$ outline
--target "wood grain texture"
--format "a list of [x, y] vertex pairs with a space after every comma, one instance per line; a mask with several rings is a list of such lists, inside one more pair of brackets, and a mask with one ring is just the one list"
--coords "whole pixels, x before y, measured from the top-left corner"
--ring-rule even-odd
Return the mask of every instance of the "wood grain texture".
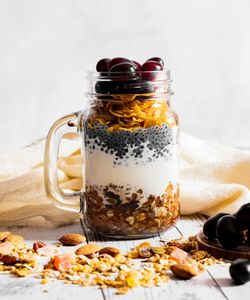
[[209, 241], [205, 236], [201, 230], [196, 236], [197, 241], [200, 249], [207, 251], [217, 258], [223, 258], [229, 260], [233, 260], [239, 258], [245, 258], [250, 259], [250, 253], [249, 248], [243, 247], [239, 247], [239, 249], [235, 250], [228, 250], [221, 247], [217, 241]]
[[[40, 284], [40, 280], [31, 276], [26, 278], [18, 278], [5, 274], [0, 274], [0, 299], [17, 300], [41, 299], [50, 300], [56, 299], [65, 300], [71, 299], [74, 300], [78, 299], [105, 300], [154, 300], [164, 300], [168, 299], [175, 300], [194, 300], [247, 299], [246, 296], [250, 294], [250, 284], [246, 284], [242, 286], [234, 286], [230, 278], [227, 265], [209, 267], [207, 271], [196, 277], [189, 280], [178, 280], [170, 274], [171, 280], [160, 287], [146, 288], [136, 288], [125, 295], [116, 295], [112, 288], [101, 290], [96, 287], [83, 287], [75, 285], [66, 285], [60, 281], [52, 281], [45, 285]], [[84, 232], [87, 238], [87, 243], [94, 242], [104, 246], [113, 246], [118, 248], [124, 252], [128, 251], [135, 245], [144, 241], [143, 239], [137, 240], [114, 240], [101, 237], [91, 232], [82, 224], [75, 224], [73, 225], [50, 230], [39, 228], [9, 228], [7, 229], [22, 235], [27, 240], [27, 244], [31, 245], [34, 240], [42, 240], [51, 243], [56, 242], [59, 237], [67, 233], [80, 233]], [[178, 221], [177, 225], [168, 231], [153, 238], [145, 239], [155, 245], [159, 245], [161, 240], [168, 240], [184, 236], [194, 235], [199, 232], [205, 219], [201, 215], [184, 216]], [[63, 251], [75, 250], [78, 246], [72, 247], [63, 247]], [[43, 258], [44, 263], [48, 258]], [[1, 228], [2, 230], [7, 228]]]

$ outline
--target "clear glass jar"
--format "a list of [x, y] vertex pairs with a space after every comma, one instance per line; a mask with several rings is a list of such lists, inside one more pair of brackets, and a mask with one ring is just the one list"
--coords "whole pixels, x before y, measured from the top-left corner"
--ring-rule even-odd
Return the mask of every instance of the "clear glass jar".
[[[179, 130], [177, 114], [172, 110], [170, 102], [171, 89], [169, 70], [151, 72], [147, 79], [129, 78], [124, 74], [89, 73], [88, 78], [90, 85], [88, 105], [84, 111], [75, 116], [77, 120], [77, 129], [82, 137], [83, 145], [85, 189], [82, 193], [82, 205], [87, 226], [99, 234], [116, 238], [137, 238], [156, 235], [172, 226], [179, 217], [180, 203], [178, 153]], [[71, 197], [60, 193], [60, 200]], [[47, 188], [48, 194], [52, 194], [51, 189]], [[57, 190], [57, 194], [62, 192]]]
[[174, 224], [179, 215], [179, 175], [177, 154], [178, 150], [178, 120], [170, 105], [170, 85], [169, 72], [159, 70], [152, 81], [123, 81], [120, 76], [109, 78], [105, 76], [89, 74], [89, 79], [91, 83], [90, 99], [84, 122], [82, 133], [85, 141], [86, 165], [86, 191], [85, 195], [86, 203], [85, 216], [88, 226], [103, 235], [137, 237], [152, 235], [165, 230]]

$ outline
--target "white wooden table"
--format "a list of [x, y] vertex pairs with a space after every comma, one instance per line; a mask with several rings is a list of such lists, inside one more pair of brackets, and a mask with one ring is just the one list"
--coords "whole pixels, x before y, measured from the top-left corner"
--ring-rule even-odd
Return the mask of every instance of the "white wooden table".
[[[40, 284], [41, 280], [31, 276], [23, 278], [19, 278], [6, 274], [0, 274], [0, 299], [17, 300], [39, 299], [75, 300], [79, 299], [98, 300], [121, 300], [128, 299], [139, 300], [143, 299], [148, 300], [154, 299], [161, 300], [173, 300], [177, 299], [182, 300], [197, 300], [210, 299], [214, 300], [227, 299], [250, 299], [250, 283], [240, 286], [236, 286], [233, 284], [228, 271], [228, 266], [217, 265], [209, 267], [208, 270], [200, 275], [189, 280], [178, 280], [171, 276], [171, 280], [160, 287], [146, 288], [135, 288], [125, 295], [116, 295], [113, 289], [106, 289], [102, 290], [97, 287], [84, 287], [70, 284], [66, 285], [61, 281], [51, 281], [45, 285]], [[112, 245], [119, 248], [124, 251], [128, 251], [135, 245], [142, 242], [144, 240], [132, 240], [124, 241], [103, 239], [88, 232], [81, 224], [73, 224], [75, 225], [49, 230], [38, 228], [8, 228], [14, 232], [23, 235], [28, 245], [32, 244], [34, 240], [39, 240], [46, 241], [50, 243], [57, 241], [58, 237], [66, 233], [76, 232], [80, 233], [84, 231], [88, 242], [94, 241], [103, 245]], [[199, 215], [192, 215], [194, 216], [182, 217], [179, 221], [176, 226], [167, 232], [156, 237], [148, 239], [151, 243], [157, 245], [160, 240], [167, 240], [196, 234], [200, 229], [205, 219]], [[69, 251], [69, 247], [64, 247], [65, 251]]]

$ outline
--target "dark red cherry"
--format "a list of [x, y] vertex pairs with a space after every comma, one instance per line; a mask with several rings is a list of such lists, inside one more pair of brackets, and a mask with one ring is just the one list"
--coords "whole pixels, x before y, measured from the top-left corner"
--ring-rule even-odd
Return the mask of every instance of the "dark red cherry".
[[249, 281], [250, 281], [250, 260], [246, 259], [240, 259], [240, 258], [233, 261], [230, 266], [229, 271], [231, 277], [235, 282], [237, 284], [243, 284]]
[[141, 64], [136, 61], [132, 61], [133, 65], [134, 64], [136, 71], [136, 75], [139, 77], [141, 77], [141, 71], [140, 73], [141, 69]]
[[239, 226], [238, 220], [232, 215], [225, 215], [220, 218], [217, 223], [216, 228], [216, 234], [218, 242], [220, 243], [223, 248], [228, 249], [234, 249], [241, 245], [243, 241]]
[[250, 226], [247, 230], [247, 237], [246, 235], [247, 243], [248, 247], [250, 247]]
[[120, 63], [115, 65], [110, 68], [110, 72], [112, 73], [113, 72], [124, 73], [130, 76], [132, 76], [136, 75], [136, 70], [134, 64], [126, 62], [122, 62], [124, 63]]
[[108, 72], [109, 70], [109, 65], [111, 61], [109, 58], [104, 58], [100, 60], [99, 60], [97, 64], [96, 65], [96, 71], [99, 72]]
[[203, 228], [203, 232], [209, 240], [214, 240], [216, 237], [216, 227], [218, 222], [220, 218], [229, 214], [223, 213], [219, 213], [211, 217], [204, 223]]
[[154, 71], [158, 71], [163, 70], [163, 66], [159, 63], [154, 61], [147, 61], [142, 65], [141, 70], [142, 71], [150, 71], [150, 72]]
[[242, 229], [245, 229], [250, 227], [250, 203], [245, 203], [247, 204], [242, 205], [239, 209], [235, 214], [235, 216], [239, 222], [240, 225]]
[[142, 65], [141, 70], [141, 74], [142, 78], [149, 80], [153, 80], [155, 79], [157, 74], [153, 72], [158, 71], [164, 70], [161, 64], [157, 62], [153, 61], [147, 61]]
[[120, 57], [115, 57], [117, 58], [113, 58], [110, 62], [109, 67], [110, 69], [115, 65], [122, 63], [126, 63], [125, 62], [133, 64], [134, 63], [130, 60], [126, 58]]
[[163, 68], [164, 66], [164, 61], [159, 57], [154, 57], [147, 60], [148, 61], [155, 61], [161, 64]]
[[141, 64], [140, 63], [136, 61], [132, 61], [134, 65], [135, 65], [137, 70], [141, 70]]

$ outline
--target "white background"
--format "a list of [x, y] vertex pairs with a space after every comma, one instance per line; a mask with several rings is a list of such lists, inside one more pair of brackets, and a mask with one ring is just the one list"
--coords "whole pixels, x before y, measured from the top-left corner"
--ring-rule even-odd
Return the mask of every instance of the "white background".
[[82, 108], [86, 102], [86, 85], [85, 74], [87, 70], [95, 68], [96, 61], [103, 57], [123, 56], [142, 61], [153, 56], [161, 56], [172, 72], [174, 95], [173, 104], [180, 117], [182, 129], [195, 136], [241, 147], [250, 146], [249, 134], [250, 130], [250, 0], [128, 0], [124, 1], [114, 0], [39, 0], [0, 0], [0, 152], [14, 150], [39, 138], [45, 136], [54, 120], [65, 114]]

